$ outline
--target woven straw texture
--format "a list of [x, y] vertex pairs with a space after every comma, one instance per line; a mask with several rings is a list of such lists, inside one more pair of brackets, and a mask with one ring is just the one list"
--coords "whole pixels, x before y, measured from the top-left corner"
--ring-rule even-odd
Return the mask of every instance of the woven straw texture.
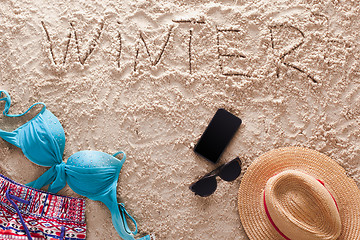
[[263, 195], [265, 186], [268, 180], [273, 176], [285, 170], [297, 170], [312, 176], [323, 181], [327, 190], [333, 195], [337, 202], [342, 226], [341, 233], [338, 239], [350, 240], [355, 240], [360, 239], [360, 191], [353, 180], [347, 177], [344, 169], [333, 160], [325, 155], [316, 151], [304, 148], [294, 147], [289, 147], [272, 150], [258, 157], [247, 170], [241, 182], [238, 195], [238, 205], [241, 222], [249, 238], [256, 240], [262, 239], [277, 240], [284, 239], [273, 227], [266, 215], [263, 202]]
[[274, 223], [285, 236], [291, 239], [304, 240], [313, 240], [336, 239], [341, 233], [341, 222], [336, 203], [326, 188], [315, 178], [305, 173], [294, 170], [286, 170], [270, 178], [266, 184], [265, 188], [264, 197], [268, 211]]

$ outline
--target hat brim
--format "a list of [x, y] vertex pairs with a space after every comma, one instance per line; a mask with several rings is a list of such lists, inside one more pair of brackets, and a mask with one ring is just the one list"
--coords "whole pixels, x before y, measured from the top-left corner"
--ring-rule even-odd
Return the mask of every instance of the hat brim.
[[326, 187], [336, 200], [338, 205], [342, 226], [341, 234], [338, 240], [358, 239], [360, 235], [360, 191], [354, 180], [346, 176], [345, 170], [331, 158], [321, 153], [314, 150], [298, 147], [287, 147], [269, 151], [259, 157], [251, 164], [242, 178], [238, 194], [238, 208], [242, 225], [248, 236], [252, 240], [266, 239], [269, 240], [279, 240], [284, 239], [275, 229], [270, 222], [266, 214], [262, 198], [265, 185], [269, 178], [285, 170], [299, 170], [323, 181]]

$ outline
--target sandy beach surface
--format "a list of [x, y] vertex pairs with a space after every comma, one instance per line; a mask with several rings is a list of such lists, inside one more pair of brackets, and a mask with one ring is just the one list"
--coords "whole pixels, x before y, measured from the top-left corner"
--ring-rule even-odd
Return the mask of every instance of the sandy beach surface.
[[[241, 177], [233, 182], [218, 181], [218, 189], [211, 197], [203, 198], [194, 195], [189, 189], [189, 185], [217, 166], [238, 156], [242, 160], [243, 174], [254, 159], [270, 149], [287, 146], [302, 146], [317, 150], [329, 156], [345, 168], [348, 175], [360, 186], [360, 47], [360, 5], [358, 1], [331, 0], [317, 1], [284, 0], [280, 1], [206, 0], [189, 1], [157, 0], [116, 1], [110, 0], [89, 1], [1, 0], [0, 5], [0, 88], [8, 91], [12, 98], [11, 114], [22, 113], [35, 102], [45, 102], [49, 110], [56, 115], [64, 128], [67, 139], [63, 161], [79, 150], [97, 150], [112, 154], [120, 150], [125, 151], [128, 157], [121, 171], [118, 184], [118, 198], [138, 223], [140, 235], [154, 233], [159, 240], [197, 239], [232, 240], [247, 239], [237, 211], [237, 195]], [[218, 108], [224, 108], [243, 119], [243, 123], [216, 166], [193, 153], [193, 148]], [[23, 184], [34, 180], [48, 169], [28, 161], [20, 150], [0, 139], [0, 173]], [[87, 239], [119, 239], [111, 221], [110, 213], [104, 204], [86, 199]], [[0, 129], [11, 129], [30, 119], [30, 115], [15, 121], [0, 117]], [[79, 197], [67, 186], [60, 194]], [[5, 104], [0, 103], [1, 112]]]

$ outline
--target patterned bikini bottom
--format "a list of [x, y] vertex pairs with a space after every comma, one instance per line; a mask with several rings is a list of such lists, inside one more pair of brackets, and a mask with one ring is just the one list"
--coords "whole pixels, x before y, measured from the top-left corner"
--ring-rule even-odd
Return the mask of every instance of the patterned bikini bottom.
[[19, 184], [0, 174], [0, 239], [22, 239], [26, 240], [51, 239], [76, 240], [86, 238], [85, 205], [84, 199], [56, 195]]

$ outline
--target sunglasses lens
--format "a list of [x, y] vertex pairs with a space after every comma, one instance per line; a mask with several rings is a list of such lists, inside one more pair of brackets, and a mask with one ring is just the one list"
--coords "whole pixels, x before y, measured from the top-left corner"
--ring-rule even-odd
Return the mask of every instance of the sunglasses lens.
[[201, 196], [204, 197], [211, 195], [216, 189], [217, 188], [217, 184], [215, 176], [211, 177], [206, 177], [201, 179], [190, 186], [190, 189], [196, 194]]
[[240, 174], [241, 173], [241, 169], [240, 160], [237, 158], [224, 165], [222, 168], [219, 173], [219, 175], [223, 180], [228, 181], [232, 181], [236, 179]]

